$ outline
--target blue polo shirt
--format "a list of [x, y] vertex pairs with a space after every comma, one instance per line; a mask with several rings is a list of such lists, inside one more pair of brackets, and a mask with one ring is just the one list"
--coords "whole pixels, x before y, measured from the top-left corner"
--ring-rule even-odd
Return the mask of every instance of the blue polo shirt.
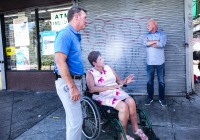
[[[54, 49], [55, 53], [57, 52], [61, 52], [65, 54], [67, 57], [66, 63], [67, 63], [69, 70], [71, 75], [83, 75], [84, 73], [82, 58], [81, 48], [80, 45], [81, 37], [80, 33], [77, 32], [72, 26], [68, 24], [68, 25], [57, 34], [54, 45]], [[54, 61], [54, 65], [55, 73], [56, 71], [59, 75], [59, 72], [55, 62]]]

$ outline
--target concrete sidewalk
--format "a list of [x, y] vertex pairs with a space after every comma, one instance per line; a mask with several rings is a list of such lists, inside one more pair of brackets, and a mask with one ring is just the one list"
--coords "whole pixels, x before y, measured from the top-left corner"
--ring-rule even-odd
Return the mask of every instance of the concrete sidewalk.
[[[7, 91], [5, 92], [0, 92], [0, 140], [61, 140], [65, 140], [65, 115], [64, 110], [56, 92], [25, 92]], [[190, 99], [186, 99], [185, 97], [167, 97], [168, 107], [163, 107], [159, 104], [156, 98], [150, 106], [144, 106], [144, 100], [145, 96], [135, 96], [135, 101], [136, 99], [138, 105], [145, 110], [153, 126], [153, 128], [157, 136], [162, 140], [198, 140], [200, 136], [200, 95], [197, 89], [196, 94], [190, 96]], [[102, 133], [99, 138], [99, 140], [103, 139], [107, 140], [111, 140], [112, 138]], [[131, 136], [131, 127], [129, 124], [128, 128], [128, 132]], [[84, 136], [82, 139], [85, 140]]]
[[37, 126], [38, 122], [39, 122], [44, 119], [57, 110], [57, 109], [62, 107], [60, 100], [55, 92], [44, 92], [16, 91], [0, 91], [0, 140], [12, 140], [16, 138], [31, 128], [35, 126]]

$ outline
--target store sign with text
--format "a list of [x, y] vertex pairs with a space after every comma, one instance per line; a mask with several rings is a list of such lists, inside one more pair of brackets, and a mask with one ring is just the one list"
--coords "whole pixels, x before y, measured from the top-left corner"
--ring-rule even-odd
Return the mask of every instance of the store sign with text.
[[11, 56], [16, 54], [16, 50], [14, 46], [7, 46], [6, 49], [6, 56]]
[[66, 27], [67, 23], [68, 25], [67, 16], [67, 11], [63, 11], [59, 12], [55, 12], [51, 13], [51, 26], [53, 31], [58, 31], [65, 27]]

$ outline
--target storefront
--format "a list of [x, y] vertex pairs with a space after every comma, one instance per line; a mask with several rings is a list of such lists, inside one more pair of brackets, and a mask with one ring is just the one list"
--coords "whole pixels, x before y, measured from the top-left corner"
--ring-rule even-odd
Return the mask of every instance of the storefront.
[[[3, 42], [7, 89], [16, 90], [55, 90], [53, 72], [53, 44], [56, 32], [66, 25], [66, 16], [67, 11], [74, 3], [81, 6], [88, 10], [88, 25], [86, 29], [81, 32], [82, 36], [82, 41], [81, 45], [82, 49], [85, 72], [91, 67], [87, 59], [88, 53], [93, 50], [99, 50], [105, 58], [107, 64], [115, 68], [122, 78], [131, 73], [135, 74], [135, 81], [126, 88], [127, 92], [142, 94], [146, 93], [146, 77], [145, 64], [146, 52], [144, 46], [143, 48], [141, 42], [143, 35], [147, 32], [146, 23], [149, 18], [155, 18], [158, 22], [159, 28], [163, 29], [167, 34], [167, 44], [165, 52], [166, 56], [166, 94], [173, 95], [191, 92], [193, 88], [192, 79], [192, 51], [191, 47], [192, 29], [192, 20], [190, 21], [192, 14], [192, 2], [189, 0], [174, 0], [170, 1], [164, 0], [163, 1], [157, 0], [145, 1], [139, 0], [135, 1], [129, 0], [123, 1], [103, 0], [99, 1], [93, 0], [87, 0], [69, 1], [57, 0], [45, 1], [34, 0], [32, 4], [21, 5], [16, 2], [17, 6], [4, 8], [1, 13], [2, 33]], [[155, 77], [155, 88], [157, 88], [157, 80]]]
[[11, 90], [55, 90], [53, 71], [54, 44], [55, 34], [67, 24], [66, 14], [68, 9], [75, 3], [74, 1], [58, 0], [46, 0], [42, 1], [36, 0], [31, 1], [19, 0], [16, 1], [12, 0], [9, 0], [0, 2], [1, 7], [0, 11], [2, 15], [1, 16], [1, 26], [2, 42], [3, 54], [6, 56], [3, 58], [4, 62], [6, 82], [6, 89]]

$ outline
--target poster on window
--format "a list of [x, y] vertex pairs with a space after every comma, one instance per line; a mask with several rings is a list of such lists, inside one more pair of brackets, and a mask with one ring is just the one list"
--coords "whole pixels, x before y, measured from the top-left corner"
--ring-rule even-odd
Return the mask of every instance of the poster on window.
[[17, 70], [30, 70], [30, 65], [29, 52], [29, 48], [25, 47], [21, 47], [17, 49], [16, 50], [16, 64]]
[[6, 49], [6, 56], [11, 56], [16, 54], [16, 48], [13, 46], [7, 46]]
[[14, 36], [15, 46], [29, 46], [30, 44], [29, 32], [28, 23], [28, 18], [26, 17], [21, 16], [23, 17], [19, 17], [15, 19], [13, 19]]
[[54, 53], [54, 43], [56, 35], [56, 31], [45, 31], [40, 33], [42, 41], [41, 40], [42, 45], [41, 43], [42, 47], [42, 55], [53, 55]]

